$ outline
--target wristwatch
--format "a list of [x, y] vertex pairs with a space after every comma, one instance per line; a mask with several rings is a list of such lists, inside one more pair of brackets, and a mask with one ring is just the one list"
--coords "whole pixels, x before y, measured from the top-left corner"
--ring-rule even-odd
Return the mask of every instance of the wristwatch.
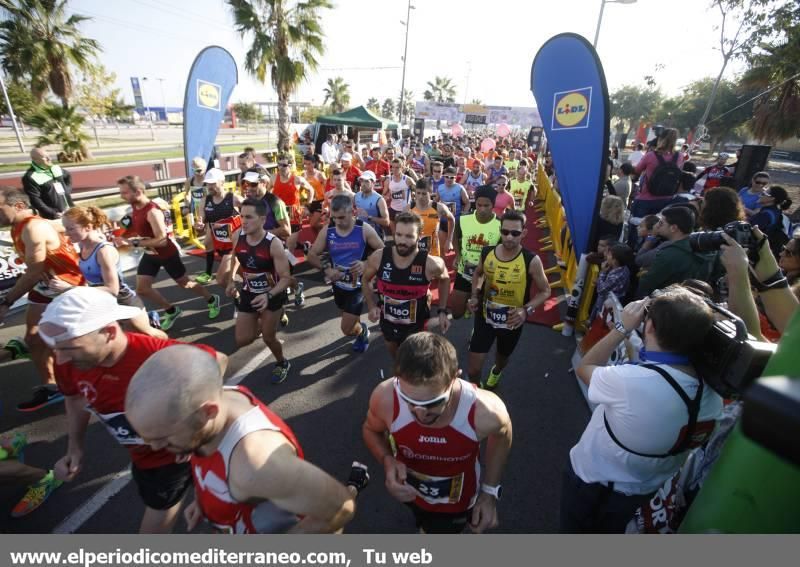
[[502, 485], [493, 486], [486, 484], [481, 484], [481, 492], [488, 494], [494, 497], [498, 502], [501, 498], [502, 492]]
[[614, 328], [619, 332], [626, 338], [630, 336], [632, 332], [632, 330], [627, 330], [624, 325], [620, 321], [616, 321], [614, 325]]
[[528, 306], [524, 306], [524, 308], [528, 316], [532, 315], [533, 314], [535, 310], [534, 306], [530, 305], [526, 305]]

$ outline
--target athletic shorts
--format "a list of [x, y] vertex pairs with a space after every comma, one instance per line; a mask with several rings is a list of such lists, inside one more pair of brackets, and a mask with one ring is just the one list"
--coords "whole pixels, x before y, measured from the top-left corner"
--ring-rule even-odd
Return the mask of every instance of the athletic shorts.
[[469, 352], [481, 354], [488, 353], [493, 343], [497, 340], [497, 353], [507, 357], [511, 355], [517, 344], [522, 334], [522, 327], [515, 329], [498, 329], [488, 324], [480, 310], [475, 315], [475, 319], [473, 331], [469, 347]]
[[52, 302], [53, 298], [47, 297], [41, 294], [34, 290], [30, 290], [27, 295], [27, 302], [35, 304], [46, 305]]
[[[259, 311], [252, 307], [252, 302], [258, 294], [254, 294], [246, 290], [240, 290], [239, 295], [235, 302], [236, 308], [238, 311], [246, 313], [260, 313]], [[284, 292], [272, 297], [269, 301], [266, 308], [269, 311], [274, 312], [278, 311], [287, 303], [288, 293], [284, 291]]]
[[427, 534], [461, 534], [465, 529], [469, 520], [471, 519], [472, 509], [456, 513], [448, 513], [432, 512], [421, 508], [412, 503], [406, 503], [413, 513], [415, 518], [416, 527], [423, 530]]
[[184, 463], [175, 463], [148, 469], [140, 469], [133, 463], [132, 468], [132, 477], [136, 484], [139, 493], [146, 506], [156, 510], [166, 510], [180, 502], [187, 490], [193, 484], [190, 462]]
[[221, 259], [225, 256], [231, 254], [231, 253], [233, 249], [229, 247], [228, 248], [218, 249], [215, 247], [213, 251], [218, 258]]
[[388, 210], [390, 221], [394, 221], [395, 217], [403, 211], [398, 211], [390, 207], [389, 206]]
[[400, 344], [411, 335], [425, 330], [426, 323], [429, 316], [429, 309], [424, 309], [423, 313], [417, 313], [417, 323], [408, 325], [397, 324], [387, 321], [381, 315], [380, 322], [380, 327], [385, 341]]
[[338, 309], [344, 312], [352, 315], [359, 316], [363, 313], [364, 299], [361, 289], [350, 290], [346, 290], [334, 285], [332, 287], [333, 291], [334, 301]]
[[448, 230], [448, 222], [447, 218], [441, 218], [440, 221], [439, 226], [439, 230], [446, 233]]
[[186, 270], [179, 253], [176, 254], [166, 259], [161, 259], [157, 256], [152, 254], [143, 254], [137, 268], [137, 275], [146, 276], [155, 278], [162, 266], [173, 280], [177, 280], [185, 276]]
[[472, 280], [465, 278], [461, 273], [456, 273], [453, 290], [456, 291], [460, 291], [466, 293], [471, 293], [472, 289]]

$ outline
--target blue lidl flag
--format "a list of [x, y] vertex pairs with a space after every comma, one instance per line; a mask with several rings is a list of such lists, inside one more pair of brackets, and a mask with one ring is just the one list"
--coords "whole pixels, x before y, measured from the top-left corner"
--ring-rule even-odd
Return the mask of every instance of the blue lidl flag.
[[238, 72], [236, 64], [230, 53], [221, 47], [210, 46], [200, 52], [192, 65], [186, 85], [183, 116], [184, 120], [184, 147], [187, 177], [191, 177], [191, 160], [195, 157], [202, 157], [208, 161], [212, 153], [219, 128], [224, 118], [227, 105], [233, 90], [238, 82]]
[[552, 37], [539, 50], [533, 62], [531, 73], [531, 87], [545, 130], [571, 235], [578, 255], [589, 252], [594, 240], [594, 223], [602, 194], [608, 155], [609, 125], [609, 103], [607, 86], [602, 66], [593, 47], [585, 38], [573, 33], [564, 33]]

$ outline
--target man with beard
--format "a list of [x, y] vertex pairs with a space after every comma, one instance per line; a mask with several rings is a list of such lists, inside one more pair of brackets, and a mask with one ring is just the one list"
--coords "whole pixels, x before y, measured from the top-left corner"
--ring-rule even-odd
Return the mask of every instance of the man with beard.
[[[414, 513], [417, 528], [424, 533], [461, 533], [468, 523], [473, 532], [479, 533], [498, 525], [496, 505], [502, 494], [500, 482], [512, 442], [512, 424], [506, 408], [497, 396], [461, 379], [455, 347], [443, 337], [425, 331], [409, 337], [398, 349], [394, 377], [381, 382], [372, 393], [367, 416], [362, 428], [364, 442], [377, 461], [384, 466], [387, 489], [393, 498], [408, 505]], [[483, 471], [481, 476], [480, 444], [487, 439]], [[395, 442], [391, 445], [387, 433]]]
[[[551, 291], [542, 263], [538, 256], [524, 249], [521, 243], [526, 234], [524, 215], [517, 211], [507, 211], [501, 221], [501, 244], [483, 249], [480, 260], [473, 275], [471, 296], [467, 306], [476, 316], [469, 348], [468, 371], [470, 380], [488, 389], [493, 389], [498, 385], [505, 367], [522, 333], [522, 327], [529, 316], [550, 297]], [[495, 362], [485, 383], [480, 377], [485, 358], [496, 339], [497, 343]], [[538, 291], [530, 300], [530, 290], [532, 283]]]
[[128, 390], [125, 406], [132, 423], [151, 447], [190, 460], [196, 498], [185, 510], [188, 531], [192, 531], [203, 517], [222, 533], [331, 533], [339, 530], [354, 516], [355, 494], [319, 468], [305, 460], [299, 443], [289, 427], [244, 386], [223, 387], [223, 373], [210, 355], [196, 353], [190, 346], [177, 346], [166, 349], [150, 358], [135, 375]]
[[[430, 314], [430, 298], [429, 287], [431, 281], [438, 280], [439, 306], [437, 311], [440, 328], [444, 334], [450, 326], [447, 306], [450, 284], [449, 276], [444, 260], [419, 250], [419, 240], [422, 228], [422, 220], [413, 212], [401, 212], [395, 219], [395, 236], [394, 243], [374, 252], [369, 256], [362, 278], [362, 289], [367, 306], [370, 321], [375, 322], [379, 321], [389, 353], [394, 357], [398, 347], [407, 337], [424, 329]], [[376, 301], [371, 282], [377, 276], [377, 291], [382, 299], [380, 304]]]
[[[140, 334], [123, 332], [118, 322], [141, 313], [139, 308], [119, 305], [115, 297], [106, 291], [89, 287], [76, 287], [64, 293], [49, 304], [42, 317], [39, 328], [40, 337], [52, 348], [56, 361], [56, 375], [59, 387], [65, 396], [68, 438], [67, 453], [55, 463], [54, 473], [57, 480], [69, 482], [76, 478], [84, 464], [86, 431], [92, 414], [104, 424], [113, 437], [130, 451], [132, 477], [146, 507], [139, 533], [169, 533], [174, 525], [184, 493], [191, 483], [191, 473], [188, 463], [177, 458], [174, 454], [149, 447], [130, 424], [124, 410], [125, 394], [131, 379], [139, 367], [154, 353], [171, 345], [182, 344], [177, 341], [159, 339]], [[227, 364], [227, 357], [204, 345], [190, 345], [193, 357], [204, 350], [222, 374]]]

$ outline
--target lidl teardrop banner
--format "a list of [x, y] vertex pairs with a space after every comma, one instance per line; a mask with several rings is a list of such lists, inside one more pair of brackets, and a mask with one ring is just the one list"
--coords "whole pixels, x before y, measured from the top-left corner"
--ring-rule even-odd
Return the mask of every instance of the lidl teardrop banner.
[[209, 46], [200, 52], [191, 67], [186, 86], [183, 115], [184, 121], [184, 148], [187, 177], [191, 177], [191, 160], [198, 155], [209, 161], [220, 125], [223, 120], [229, 99], [238, 81], [238, 70], [235, 62], [229, 51], [217, 46]]
[[594, 238], [594, 223], [602, 194], [605, 172], [609, 134], [609, 105], [607, 85], [601, 63], [590, 43], [579, 34], [566, 33], [553, 36], [540, 49], [535, 57], [531, 71], [531, 87], [542, 121], [553, 160], [563, 205], [577, 256], [591, 252]]

